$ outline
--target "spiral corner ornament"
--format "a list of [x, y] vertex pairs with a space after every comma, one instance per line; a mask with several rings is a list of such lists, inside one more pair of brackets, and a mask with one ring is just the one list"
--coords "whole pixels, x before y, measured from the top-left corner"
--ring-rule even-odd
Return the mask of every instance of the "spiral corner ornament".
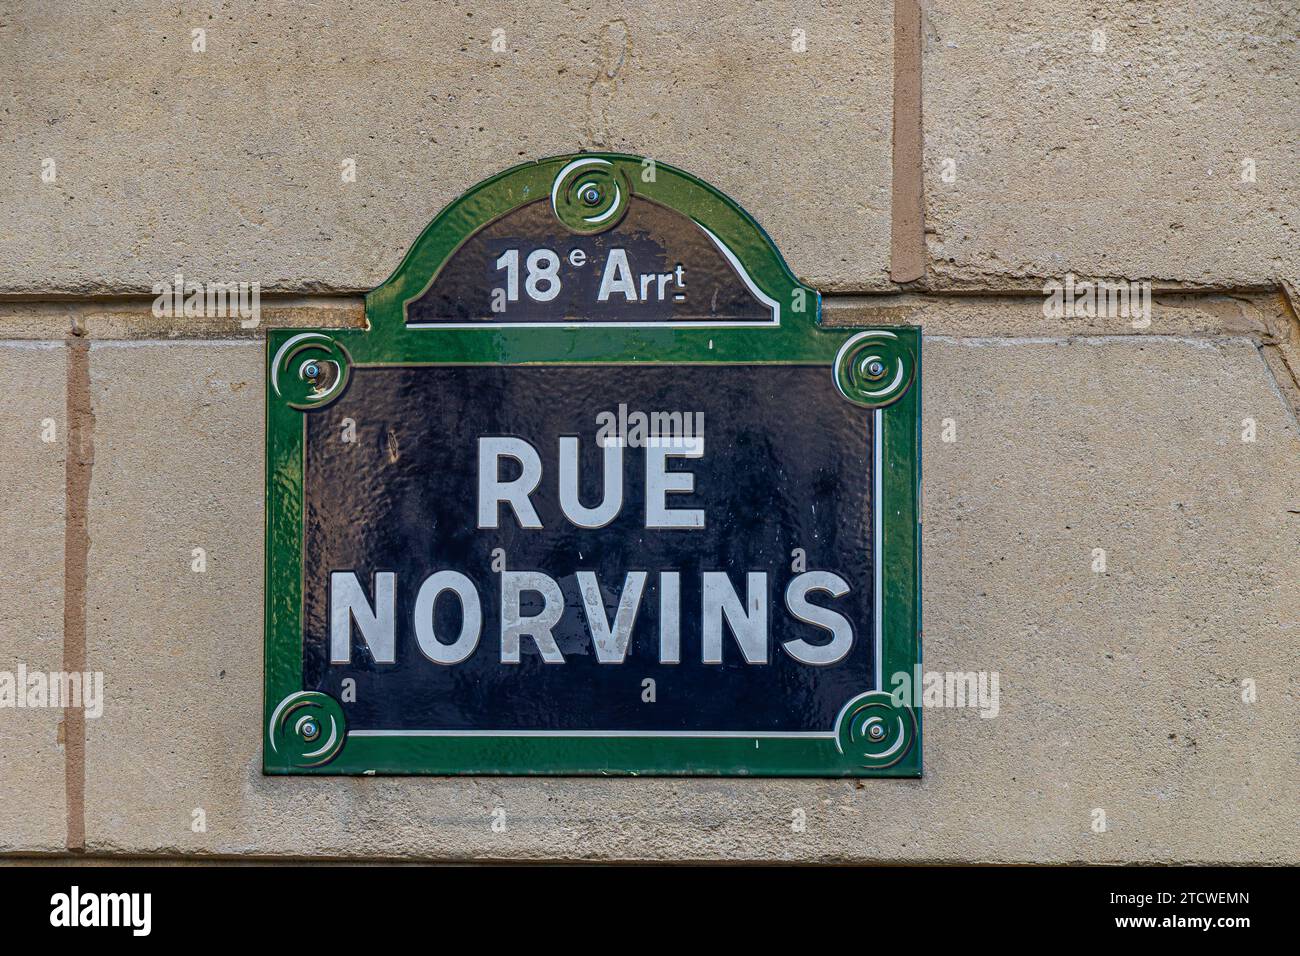
[[566, 227], [575, 232], [588, 235], [603, 232], [618, 224], [627, 211], [631, 197], [631, 187], [627, 175], [609, 160], [592, 157], [577, 159], [566, 165], [557, 175], [551, 191], [551, 203], [555, 215]]
[[833, 368], [836, 387], [844, 398], [857, 405], [867, 408], [881, 408], [899, 399], [907, 390], [915, 376], [916, 368], [915, 357], [895, 333], [885, 330], [860, 332], [846, 340], [837, 353]]
[[836, 746], [845, 758], [865, 768], [880, 769], [895, 765], [910, 751], [916, 739], [917, 725], [915, 714], [910, 708], [898, 707], [889, 691], [872, 691], [852, 699], [841, 711], [836, 728]]
[[284, 399], [291, 407], [302, 410], [322, 407], [341, 395], [347, 382], [351, 358], [342, 346], [324, 333], [306, 332], [291, 337], [281, 345], [274, 358], [271, 369], [271, 385], [276, 395]]
[[280, 702], [271, 716], [268, 729], [271, 751], [279, 759], [296, 768], [308, 768], [322, 766], [336, 757], [346, 741], [346, 720], [340, 703], [328, 694], [312, 691], [301, 691], [290, 695]]

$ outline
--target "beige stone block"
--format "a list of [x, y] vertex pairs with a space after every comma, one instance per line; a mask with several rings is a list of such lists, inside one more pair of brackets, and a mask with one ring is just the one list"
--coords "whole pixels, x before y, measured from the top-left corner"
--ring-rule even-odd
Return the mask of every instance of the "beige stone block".
[[[103, 717], [88, 726], [86, 804], [88, 848], [203, 850], [243, 803], [231, 789], [257, 748], [260, 721], [263, 471], [262, 342], [94, 342], [91, 351], [91, 394], [96, 417], [96, 459], [90, 494], [90, 569], [87, 590], [89, 655], [104, 671], [110, 698]], [[206, 814], [207, 834], [194, 831], [196, 810]], [[200, 556], [205, 570], [193, 570]]]
[[[0, 379], [5, 383], [6, 399], [0, 406], [0, 590], [0, 671], [16, 678], [20, 666], [31, 673], [62, 670], [65, 473], [67, 425], [65, 393], [67, 349], [61, 341], [0, 342]], [[3, 707], [0, 715], [0, 854], [59, 851], [65, 848], [66, 832], [64, 757], [61, 708]]]
[[[1300, 616], [1294, 584], [1300, 570], [1298, 429], [1255, 345], [1246, 339], [1102, 338], [1090, 339], [929, 339], [925, 355], [925, 657], [930, 669], [999, 671], [1000, 715], [986, 720], [972, 710], [925, 713], [926, 771], [922, 781], [491, 778], [267, 778], [260, 773], [262, 604], [262, 349], [247, 343], [110, 343], [91, 352], [98, 450], [92, 496], [91, 659], [102, 662], [116, 691], [103, 718], [90, 726], [86, 817], [89, 848], [105, 852], [461, 860], [680, 859], [955, 861], [1300, 861], [1294, 818], [1295, 635]], [[193, 547], [207, 549], [207, 572], [189, 570]], [[957, 442], [941, 441], [943, 418], [956, 420]], [[1094, 547], [1107, 550], [1106, 573], [1092, 571]], [[1256, 420], [1256, 442], [1240, 441], [1244, 418]], [[1256, 681], [1258, 701], [1242, 702], [1245, 679]], [[1107, 832], [1092, 832], [1095, 809], [1106, 811]], [[490, 827], [497, 807], [507, 814], [504, 833]], [[192, 829], [194, 809], [205, 811], [207, 832]], [[797, 807], [807, 814], [806, 832], [791, 828]]]
[[[145, 292], [180, 269], [195, 279], [259, 281], [265, 291], [357, 291], [381, 284], [435, 213], [474, 183], [522, 161], [589, 148], [646, 154], [701, 176], [740, 201], [773, 236], [801, 277], [821, 287], [878, 286], [887, 281], [893, 23], [888, 5], [788, 1], [741, 7], [723, 0], [631, 6], [617, 2], [356, 4], [333, 0], [304, 6], [236, 0], [213, 12], [203, 6], [126, 2], [111, 9], [51, 0], [8, 16], [0, 82], [7, 90], [0, 164], [16, 177], [0, 208], [0, 292]], [[355, 159], [356, 182], [342, 182], [340, 163]], [[41, 182], [44, 159], [55, 160], [57, 182]], [[792, 51], [792, 31], [804, 30], [807, 52]], [[195, 29], [205, 30], [206, 53], [192, 52]]]
[[[1269, 283], [1297, 274], [1300, 258], [1300, 187], [1294, 173], [1300, 149], [1300, 92], [1293, 5], [1285, 0], [1198, 3], [1084, 4], [1061, 0], [1040, 4], [987, 0], [976, 3], [924, 3], [923, 46], [926, 219], [933, 281], [940, 287], [1038, 287], [1045, 277], [1075, 274], [1230, 286]], [[955, 162], [955, 180], [944, 181], [946, 160]], [[1247, 160], [1253, 161], [1254, 182], [1242, 181]]]
[[[1300, 623], [1300, 489], [1298, 428], [1255, 344], [1244, 339], [1097, 338], [1066, 340], [929, 340], [926, 352], [924, 594], [925, 664], [938, 670], [999, 669], [1002, 716], [972, 721], [950, 711], [927, 715], [936, 736], [954, 722], [963, 726], [953, 741], [930, 739], [931, 777], [955, 799], [976, 806], [979, 829], [964, 838], [964, 854], [1094, 861], [1297, 861], [1300, 845], [1290, 819], [1300, 778], [1294, 757], [1294, 647]], [[1091, 831], [1091, 813], [1105, 811], [1108, 832]], [[957, 442], [941, 441], [946, 418], [955, 420]], [[1255, 681], [1258, 701], [1242, 702], [1245, 680]], [[1245, 419], [1255, 421], [1256, 441], [1242, 441]], [[1096, 549], [1105, 549], [1105, 572], [1095, 572]]]

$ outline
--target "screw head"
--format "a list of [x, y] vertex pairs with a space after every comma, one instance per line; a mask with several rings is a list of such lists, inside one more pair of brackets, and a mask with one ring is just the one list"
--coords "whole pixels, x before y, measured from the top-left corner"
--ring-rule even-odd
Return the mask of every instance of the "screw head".
[[599, 188], [593, 185], [589, 185], [580, 190], [580, 197], [582, 202], [588, 206], [595, 206], [602, 200], [602, 194]]
[[308, 741], [313, 741], [319, 736], [320, 730], [318, 723], [314, 720], [309, 720], [302, 725], [301, 730], [302, 737]]
[[318, 376], [320, 371], [318, 364], [314, 362], [309, 362], [303, 369], [304, 374], [309, 378], [314, 378]]
[[873, 741], [879, 741], [884, 738], [885, 734], [884, 728], [877, 724], [870, 727], [868, 734]]
[[866, 366], [866, 373], [870, 378], [877, 379], [883, 376], [885, 372], [885, 366], [883, 362], [878, 359], [872, 359]]

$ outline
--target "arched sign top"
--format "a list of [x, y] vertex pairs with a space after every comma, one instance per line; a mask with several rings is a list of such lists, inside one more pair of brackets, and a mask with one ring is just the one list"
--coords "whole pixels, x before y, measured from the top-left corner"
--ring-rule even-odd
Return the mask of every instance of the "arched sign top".
[[727, 195], [684, 171], [640, 157], [606, 152], [554, 157], [513, 167], [477, 185], [446, 207], [422, 233], [392, 276], [367, 296], [367, 315], [373, 329], [391, 330], [658, 328], [751, 329], [817, 325], [819, 293], [798, 281], [763, 228]]

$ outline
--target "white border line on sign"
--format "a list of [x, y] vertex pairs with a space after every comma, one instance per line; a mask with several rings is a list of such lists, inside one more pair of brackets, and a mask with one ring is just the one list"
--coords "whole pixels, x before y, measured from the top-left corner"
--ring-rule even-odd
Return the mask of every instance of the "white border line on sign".
[[882, 543], [882, 496], [883, 482], [882, 478], [883, 450], [883, 409], [877, 407], [874, 411], [873, 430], [873, 528], [872, 539], [874, 579], [873, 586], [873, 623], [875, 650], [875, 691], [883, 690], [883, 654]]
[[794, 731], [788, 732], [766, 731], [749, 732], [739, 731], [679, 731], [633, 730], [616, 731], [593, 730], [559, 731], [537, 730], [357, 730], [348, 732], [348, 736], [365, 737], [407, 736], [412, 737], [593, 737], [607, 738], [638, 737], [725, 738], [749, 739], [754, 738], [835, 738], [835, 731]]

